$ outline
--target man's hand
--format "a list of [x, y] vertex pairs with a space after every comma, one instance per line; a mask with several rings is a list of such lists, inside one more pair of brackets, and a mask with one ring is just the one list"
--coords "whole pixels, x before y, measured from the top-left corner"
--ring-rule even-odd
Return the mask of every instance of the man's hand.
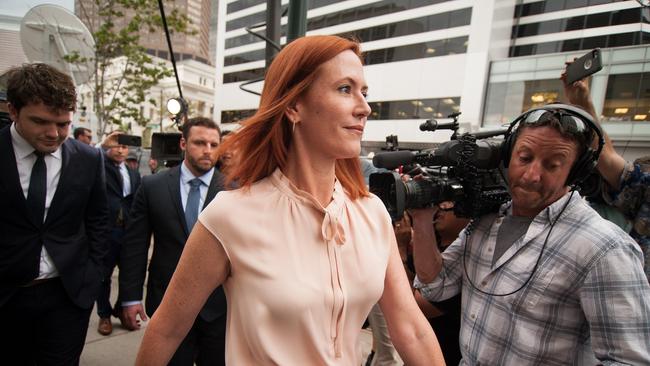
[[121, 131], [113, 131], [108, 135], [101, 141], [100, 146], [105, 150], [115, 147], [119, 145], [118, 140], [118, 136], [122, 134], [125, 134]]
[[[131, 330], [135, 330], [140, 329], [142, 321], [147, 321], [148, 319], [142, 304], [134, 304], [136, 305], [123, 306], [122, 311], [122, 318], [123, 324], [127, 329]], [[139, 314], [140, 319], [137, 318]]]
[[433, 207], [418, 209], [409, 209], [408, 212], [411, 218], [411, 224], [414, 230], [431, 226], [432, 228], [434, 216], [439, 207], [435, 206]]
[[566, 68], [576, 60], [572, 61], [565, 62], [565, 69], [562, 73], [560, 78], [563, 82], [564, 90], [565, 95], [570, 103], [581, 107], [585, 109], [592, 104], [590, 96], [589, 82], [589, 78], [585, 78], [577, 81], [571, 84], [567, 84], [567, 75]]

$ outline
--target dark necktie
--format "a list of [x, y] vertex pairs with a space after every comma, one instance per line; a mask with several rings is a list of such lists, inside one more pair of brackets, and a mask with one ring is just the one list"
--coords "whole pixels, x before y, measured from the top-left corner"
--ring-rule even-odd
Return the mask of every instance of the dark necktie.
[[45, 154], [37, 151], [33, 152], [37, 157], [32, 169], [28, 191], [27, 202], [28, 207], [32, 213], [35, 220], [40, 226], [43, 223], [44, 219], [45, 204], [47, 188], [47, 168], [44, 159]]
[[190, 186], [190, 190], [187, 199], [185, 211], [185, 216], [188, 232], [191, 232], [194, 225], [197, 220], [198, 216], [200, 197], [200, 187], [202, 182], [199, 178], [195, 178], [189, 181]]

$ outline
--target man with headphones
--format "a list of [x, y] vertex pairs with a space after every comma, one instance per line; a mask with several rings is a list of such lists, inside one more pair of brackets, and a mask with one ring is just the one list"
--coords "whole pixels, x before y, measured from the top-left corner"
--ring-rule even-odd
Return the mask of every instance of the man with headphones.
[[[617, 226], [603, 219], [583, 200], [575, 189], [596, 165], [604, 143], [601, 131], [586, 112], [570, 105], [552, 104], [525, 112], [511, 124], [502, 146], [502, 156], [512, 199], [497, 212], [474, 219], [442, 255], [434, 246], [426, 253], [433, 280], [425, 284], [416, 276], [415, 286], [429, 301], [440, 301], [462, 293], [462, 315], [459, 341], [464, 365], [539, 365], [650, 364], [650, 288], [642, 270], [642, 254], [632, 239]], [[423, 240], [431, 230], [431, 209], [412, 211], [414, 240]], [[599, 145], [591, 147], [595, 135]]]

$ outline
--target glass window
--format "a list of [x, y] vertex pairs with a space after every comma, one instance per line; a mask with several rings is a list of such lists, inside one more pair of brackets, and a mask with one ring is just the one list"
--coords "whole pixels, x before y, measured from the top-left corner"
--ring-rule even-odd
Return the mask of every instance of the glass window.
[[603, 13], [591, 14], [587, 16], [586, 24], [586, 28], [593, 28], [607, 26], [610, 24], [610, 12], [605, 12], [607, 13]]
[[519, 15], [520, 16], [526, 16], [540, 14], [544, 12], [545, 1], [539, 1], [537, 2], [529, 3], [516, 6], [515, 11], [515, 16]]
[[635, 36], [639, 33], [626, 33], [622, 34], [616, 34], [610, 35], [607, 46], [610, 47], [616, 47], [634, 45], [635, 43]]
[[408, 60], [421, 58], [441, 56], [459, 53], [465, 53], [467, 50], [467, 37], [457, 37], [457, 38], [434, 41], [421, 43], [410, 45], [378, 50], [369, 51], [365, 53], [365, 60], [367, 65]]
[[565, 9], [565, 0], [546, 0], [544, 6], [544, 12], [550, 12], [557, 11]]
[[471, 8], [467, 8], [457, 11], [451, 12], [450, 15], [450, 27], [454, 27], [466, 25], [470, 23], [471, 19]]
[[564, 9], [571, 9], [588, 6], [588, 0], [566, 0]]
[[260, 78], [264, 76], [265, 70], [264, 68], [260, 68], [254, 69], [230, 73], [223, 74], [223, 84], [228, 83], [244, 81], [252, 80], [256, 78]]
[[227, 13], [229, 14], [234, 12], [240, 10], [251, 7], [258, 4], [265, 3], [266, 0], [240, 0], [228, 4], [227, 7]]
[[612, 21], [611, 22], [612, 25], [628, 24], [641, 22], [641, 9], [629, 9], [618, 11], [612, 12], [611, 17]]
[[538, 33], [536, 34], [542, 34], [557, 33], [561, 31], [562, 31], [563, 25], [563, 20], [561, 19], [555, 19], [557, 20], [552, 20], [539, 23]]
[[537, 44], [536, 50], [536, 54], [540, 54], [553, 53], [558, 52], [559, 42], [545, 42], [547, 43], [543, 43]]
[[632, 73], [628, 74], [621, 74], [609, 75], [605, 99], [602, 116], [604, 121], [650, 121], [650, 73]]
[[521, 56], [525, 56], [534, 54], [535, 50], [535, 45], [533, 44], [534, 45], [529, 45], [515, 46], [512, 52], [511, 52], [513, 57]]
[[500, 125], [511, 121], [523, 112], [532, 108], [558, 101], [563, 89], [560, 79], [545, 79], [543, 80], [515, 81], [509, 82], [489, 83], [486, 95], [486, 100], [484, 116], [484, 123], [487, 125]]
[[595, 36], [597, 37], [592, 37], [584, 38], [582, 41], [581, 49], [584, 50], [589, 49], [593, 49], [599, 47], [606, 47], [607, 45], [607, 36]]
[[250, 109], [246, 110], [234, 110], [222, 111], [221, 116], [221, 123], [236, 123], [244, 120], [254, 115], [257, 110], [255, 109]]
[[577, 17], [573, 17], [565, 19], [565, 21], [564, 30], [568, 31], [575, 30], [580, 30], [584, 28], [585, 21], [586, 17], [584, 16], [575, 16]]
[[564, 52], [580, 50], [580, 43], [581, 45], [580, 39], [571, 39], [562, 41], [561, 40], [562, 46], [561, 50]]
[[421, 119], [444, 118], [450, 114], [458, 111], [460, 104], [460, 97], [449, 97], [447, 98], [426, 99], [418, 100], [384, 101], [370, 102], [369, 104], [372, 110], [369, 120], [402, 119]]

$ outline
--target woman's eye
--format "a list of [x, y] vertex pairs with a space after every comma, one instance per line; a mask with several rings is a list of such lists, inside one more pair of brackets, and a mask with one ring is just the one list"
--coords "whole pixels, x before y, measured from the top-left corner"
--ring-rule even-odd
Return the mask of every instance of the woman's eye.
[[362, 91], [361, 93], [364, 97], [366, 100], [368, 97], [368, 91], [366, 90]]
[[350, 93], [351, 91], [351, 87], [348, 85], [343, 85], [345, 86], [341, 86], [337, 89], [340, 91], [346, 93]]

